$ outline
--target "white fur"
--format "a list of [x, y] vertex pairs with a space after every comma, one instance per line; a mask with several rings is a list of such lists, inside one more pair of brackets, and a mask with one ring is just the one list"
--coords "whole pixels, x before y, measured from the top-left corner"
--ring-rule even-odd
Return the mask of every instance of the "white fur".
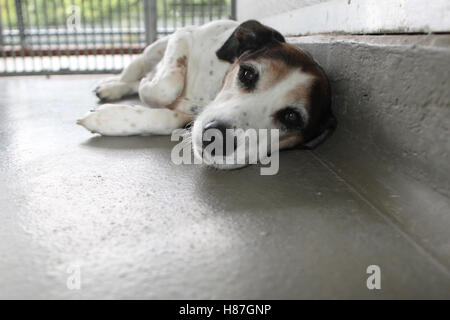
[[[121, 106], [109, 104], [103, 105], [87, 114], [76, 122], [90, 131], [104, 135], [128, 135], [169, 134], [175, 129], [192, 120], [194, 115], [198, 113], [215, 98], [221, 87], [223, 79], [231, 64], [218, 59], [215, 53], [239, 24], [234, 21], [221, 20], [198, 27], [193, 26], [180, 29], [173, 34], [157, 41], [145, 49], [143, 54], [130, 63], [119, 76], [102, 81], [97, 87], [96, 92], [101, 99], [108, 101], [117, 100], [128, 94], [139, 93], [141, 100], [150, 108], [138, 107], [147, 112], [139, 114], [143, 118], [139, 121], [133, 119], [134, 123], [140, 126], [130, 127], [130, 117], [138, 116], [133, 107]], [[165, 109], [178, 99], [183, 92], [183, 97], [176, 107], [176, 111]], [[180, 65], [178, 58], [182, 60], [184, 56], [186, 60], [184, 65]]]
[[[140, 106], [135, 106], [108, 104], [104, 104], [96, 110], [89, 113], [84, 118], [77, 121], [77, 123], [89, 129], [94, 133], [100, 133], [103, 135], [118, 136], [141, 135], [148, 135], [152, 134], [159, 135], [169, 135], [174, 130], [171, 128], [178, 128], [191, 120], [191, 116], [183, 113], [166, 109], [152, 109]], [[102, 130], [100, 132], [95, 130]]]

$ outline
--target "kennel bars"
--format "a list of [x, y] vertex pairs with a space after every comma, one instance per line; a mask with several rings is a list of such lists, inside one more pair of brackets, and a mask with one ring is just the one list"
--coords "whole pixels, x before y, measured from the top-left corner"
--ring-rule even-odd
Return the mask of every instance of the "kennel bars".
[[0, 0], [0, 75], [58, 74], [103, 73], [117, 73], [131, 60], [133, 56], [140, 53], [148, 45], [160, 37], [174, 32], [177, 28], [189, 25], [199, 25], [213, 20], [226, 18], [235, 19], [236, 5], [234, 0], [28, 0]]

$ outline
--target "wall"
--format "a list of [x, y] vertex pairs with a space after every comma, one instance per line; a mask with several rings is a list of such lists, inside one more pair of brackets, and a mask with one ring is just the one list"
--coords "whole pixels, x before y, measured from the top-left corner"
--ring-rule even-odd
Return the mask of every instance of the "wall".
[[398, 222], [407, 233], [412, 234], [444, 261], [450, 257], [450, 217], [449, 213], [450, 197], [450, 99], [450, 66], [450, 34], [437, 35], [364, 35], [323, 35], [292, 37], [287, 41], [308, 51], [324, 69], [330, 81], [332, 92], [333, 110], [338, 121], [338, 128], [326, 142], [313, 151], [330, 168], [382, 212], [386, 212], [388, 217]]
[[265, 0], [259, 1], [237, 0], [238, 20], [242, 21], [252, 18], [257, 19], [266, 24], [275, 28], [286, 35], [305, 35], [323, 33], [341, 33], [364, 34], [391, 33], [417, 33], [450, 32], [450, 1], [444, 0], [425, 1], [421, 0], [342, 0], [303, 0], [298, 1], [286, 0]]
[[237, 17], [239, 21], [244, 21], [250, 19], [255, 19], [259, 20], [266, 17], [278, 14], [313, 5], [324, 2], [328, 2], [331, 0], [257, 0], [259, 1], [251, 0], [236, 0], [237, 10]]

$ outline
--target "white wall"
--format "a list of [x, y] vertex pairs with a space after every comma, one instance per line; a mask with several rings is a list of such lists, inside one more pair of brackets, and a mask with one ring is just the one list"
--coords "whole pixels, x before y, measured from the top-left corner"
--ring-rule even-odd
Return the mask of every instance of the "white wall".
[[287, 35], [301, 35], [323, 33], [354, 33], [358, 34], [371, 33], [450, 32], [450, 0], [321, 0], [261, 0], [257, 1], [243, 0], [237, 0], [237, 12], [238, 20], [242, 21], [253, 18], [273, 27]]
[[255, 19], [259, 20], [266, 17], [290, 11], [304, 7], [314, 5], [322, 2], [326, 2], [331, 0], [236, 0], [237, 6], [237, 19], [240, 21], [244, 21], [250, 19]]

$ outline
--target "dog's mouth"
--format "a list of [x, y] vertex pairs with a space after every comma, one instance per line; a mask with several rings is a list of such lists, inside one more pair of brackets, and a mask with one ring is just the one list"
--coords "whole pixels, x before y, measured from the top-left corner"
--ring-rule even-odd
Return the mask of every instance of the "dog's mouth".
[[[231, 152], [226, 152], [226, 147], [223, 147], [220, 141], [216, 141], [204, 140], [202, 136], [196, 139], [195, 136], [192, 140], [192, 145], [194, 156], [203, 164], [209, 167], [212, 167], [217, 169], [226, 170], [236, 169], [244, 167], [249, 164], [245, 155], [243, 158], [241, 154], [240, 158], [236, 149]], [[217, 147], [213, 149], [212, 143], [217, 143]]]

